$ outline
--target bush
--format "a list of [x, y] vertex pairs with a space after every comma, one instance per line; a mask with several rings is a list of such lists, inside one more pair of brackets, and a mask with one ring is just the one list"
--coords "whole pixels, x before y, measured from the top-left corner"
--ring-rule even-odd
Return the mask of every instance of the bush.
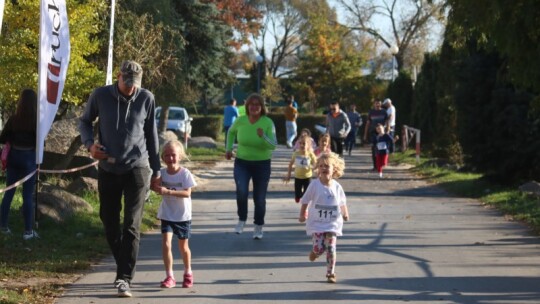
[[[199, 116], [193, 116], [191, 137], [206, 136], [211, 137], [216, 140], [218, 136], [223, 130], [223, 115], [217, 115]], [[299, 134], [301, 129], [306, 128], [312, 132], [312, 135], [316, 140], [317, 136], [314, 126], [317, 124], [325, 125], [325, 116], [320, 114], [314, 115], [300, 114], [297, 120], [297, 129]], [[272, 108], [272, 112], [267, 114], [269, 118], [271, 118], [274, 123], [276, 130], [276, 135], [278, 143], [284, 144], [286, 141], [286, 136], [285, 117], [280, 109]]]
[[417, 126], [412, 125], [411, 118], [411, 114], [413, 107], [413, 88], [411, 76], [401, 70], [398, 76], [393, 83], [390, 84], [387, 91], [387, 95], [391, 100], [396, 109], [396, 134], [401, 134], [401, 125], [407, 125], [413, 127]]
[[206, 136], [211, 137], [216, 140], [218, 136], [222, 131], [223, 125], [223, 115], [209, 115], [207, 116], [193, 116], [191, 137]]

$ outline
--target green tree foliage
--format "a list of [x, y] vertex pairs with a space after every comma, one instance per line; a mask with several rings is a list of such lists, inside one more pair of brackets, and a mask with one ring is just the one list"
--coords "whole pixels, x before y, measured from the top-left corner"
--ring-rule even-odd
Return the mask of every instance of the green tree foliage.
[[[176, 45], [176, 57], [178, 69], [167, 69], [167, 79], [174, 79], [174, 86], [167, 90], [165, 94], [177, 98], [172, 102], [180, 104], [201, 101], [203, 110], [207, 108], [208, 99], [222, 94], [221, 90], [233, 81], [228, 71], [229, 60], [232, 56], [230, 45], [233, 38], [233, 26], [224, 21], [225, 17], [217, 8], [216, 1], [205, 1], [193, 0], [177, 1], [169, 0], [147, 1], [138, 0], [124, 3], [124, 9], [133, 11], [137, 15], [148, 14], [152, 15], [155, 28], [161, 27], [165, 32], [163, 39], [163, 44], [169, 46]], [[126, 27], [126, 35], [141, 30], [137, 27]], [[135, 47], [142, 47], [144, 40]]]
[[[179, 32], [175, 30], [171, 27], [154, 21], [152, 16], [147, 13], [137, 14], [133, 10], [128, 10], [122, 7], [118, 7], [115, 28], [115, 47], [114, 54], [116, 65], [127, 59], [134, 60], [140, 63], [144, 69], [143, 82], [143, 86], [154, 93], [158, 102], [165, 104], [169, 103], [170, 96], [174, 96], [178, 89], [177, 74], [182, 73], [181, 69], [179, 57], [182, 53], [185, 42]], [[135, 31], [132, 24], [137, 24], [137, 28]]]
[[437, 98], [436, 87], [438, 82], [439, 58], [437, 54], [425, 54], [423, 64], [414, 89], [413, 96], [413, 105], [411, 113], [411, 117], [410, 124], [422, 131], [422, 141], [425, 143], [431, 144], [435, 136], [437, 121]]
[[532, 88], [536, 93], [540, 92], [540, 1], [520, 0], [511, 1], [499, 0], [478, 0], [474, 1], [464, 0], [449, 0], [452, 10], [453, 27], [452, 31], [454, 44], [462, 45], [471, 38], [478, 39], [479, 46], [485, 47], [496, 50], [502, 57], [509, 72], [512, 83], [521, 88]]
[[412, 127], [417, 127], [412, 125], [411, 117], [413, 98], [413, 89], [412, 80], [409, 74], [401, 70], [394, 82], [389, 84], [386, 96], [391, 99], [393, 104], [396, 108], [396, 134], [400, 134], [401, 130], [400, 125], [408, 125]]
[[[454, 19], [451, 12], [447, 32], [438, 62], [423, 68], [415, 101], [414, 116], [419, 122], [429, 120], [425, 116], [423, 107], [428, 105], [425, 99], [433, 97], [433, 91], [425, 88], [429, 86], [435, 89], [436, 124], [433, 141], [436, 155], [452, 159], [457, 162], [464, 160], [466, 165], [476, 169], [501, 182], [512, 183], [537, 177], [540, 173], [540, 143], [537, 139], [540, 135], [540, 114], [532, 106], [537, 95], [529, 91], [521, 89], [522, 85], [517, 86], [512, 82], [515, 78], [511, 77], [508, 56], [498, 52], [496, 43], [480, 31], [468, 31], [466, 36], [455, 34], [471, 20]], [[424, 79], [431, 79], [423, 85]], [[426, 60], [426, 64], [430, 64], [431, 60]]]
[[[0, 77], [0, 101], [4, 108], [14, 108], [19, 93], [22, 88], [32, 88], [37, 89], [39, 41], [39, 24], [40, 2], [32, 0], [21, 0], [17, 1], [6, 1], [2, 31], [0, 38], [0, 64], [2, 77]], [[71, 52], [70, 63], [67, 73], [65, 86], [62, 97], [63, 101], [72, 104], [81, 104], [93, 88], [105, 82], [104, 73], [99, 70], [95, 63], [88, 59], [99, 52], [100, 42], [96, 36], [105, 26], [102, 16], [106, 15], [106, 1], [90, 1], [66, 0], [70, 33]]]
[[433, 152], [434, 156], [447, 159], [456, 164], [463, 164], [463, 154], [457, 131], [457, 111], [454, 99], [454, 91], [457, 84], [457, 72], [461, 67], [456, 59], [466, 55], [451, 47], [446, 39], [441, 48], [437, 68], [437, 82], [434, 87], [436, 91], [436, 109], [434, 112], [436, 124], [435, 129], [435, 135], [433, 139]]
[[233, 56], [228, 46], [228, 42], [232, 34], [229, 26], [218, 19], [219, 12], [214, 4], [195, 0], [187, 0], [185, 1], [175, 1], [173, 8], [176, 14], [179, 29], [186, 42], [184, 53], [180, 58], [182, 69], [181, 78], [183, 82], [204, 92], [210, 95], [220, 94], [222, 88], [224, 88], [229, 81], [228, 76], [228, 59]]
[[500, 181], [510, 182], [525, 178], [531, 178], [539, 173], [539, 169], [530, 163], [539, 163], [538, 140], [540, 133], [538, 129], [532, 128], [533, 124], [528, 115], [532, 94], [522, 91], [515, 90], [511, 85], [498, 79], [498, 71], [504, 63], [497, 53], [480, 51], [474, 46], [469, 46], [470, 55], [463, 60], [464, 67], [458, 75], [460, 80], [455, 92], [455, 100], [458, 111], [458, 126], [459, 138], [467, 157], [468, 162], [484, 172]]

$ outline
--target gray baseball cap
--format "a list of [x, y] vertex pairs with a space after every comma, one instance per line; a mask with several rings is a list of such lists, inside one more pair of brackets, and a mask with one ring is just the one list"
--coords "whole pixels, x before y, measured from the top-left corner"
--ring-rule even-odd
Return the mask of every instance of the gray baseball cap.
[[136, 87], [141, 87], [141, 84], [143, 72], [142, 68], [136, 61], [127, 60], [122, 62], [120, 69], [125, 86], [131, 87], [135, 86]]

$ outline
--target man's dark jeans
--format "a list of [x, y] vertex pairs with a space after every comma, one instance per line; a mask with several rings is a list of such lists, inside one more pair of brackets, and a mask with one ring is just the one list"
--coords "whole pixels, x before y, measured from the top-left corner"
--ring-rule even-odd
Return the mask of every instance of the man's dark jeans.
[[237, 207], [237, 212], [240, 221], [246, 221], [248, 213], [248, 204], [249, 186], [250, 180], [253, 180], [253, 199], [255, 207], [254, 218], [254, 224], [259, 225], [264, 225], [264, 220], [266, 209], [266, 197], [271, 171], [271, 160], [255, 161], [249, 161], [236, 158], [234, 166], [234, 177], [236, 185]]
[[[142, 219], [145, 196], [150, 184], [150, 168], [135, 168], [130, 171], [123, 174], [114, 174], [106, 171], [100, 168], [98, 172], [98, 185], [100, 204], [100, 217], [104, 227], [106, 238], [115, 259], [117, 267], [116, 279], [122, 279], [130, 282], [134, 277], [137, 258], [139, 249], [140, 233], [140, 226]], [[120, 213], [122, 210], [122, 195], [124, 198], [124, 203], [123, 224], [120, 223]]]
[[339, 155], [339, 156], [343, 156], [343, 138], [335, 137], [331, 137], [331, 151]]

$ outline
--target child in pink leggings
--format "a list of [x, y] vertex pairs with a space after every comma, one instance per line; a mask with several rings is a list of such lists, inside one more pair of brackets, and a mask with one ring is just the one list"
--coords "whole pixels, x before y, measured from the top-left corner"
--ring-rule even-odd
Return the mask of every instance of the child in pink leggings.
[[337, 279], [335, 272], [336, 258], [336, 248], [337, 236], [342, 236], [342, 231], [343, 221], [347, 221], [349, 217], [345, 194], [340, 184], [333, 179], [342, 177], [344, 169], [344, 161], [336, 153], [323, 153], [317, 160], [316, 167], [318, 178], [312, 181], [300, 201], [302, 204], [299, 219], [300, 222], [306, 222], [306, 228], [307, 234], [312, 236], [313, 246], [309, 256], [309, 261], [314, 261], [320, 256], [326, 252], [327, 271], [326, 278], [329, 283], [336, 283]]

